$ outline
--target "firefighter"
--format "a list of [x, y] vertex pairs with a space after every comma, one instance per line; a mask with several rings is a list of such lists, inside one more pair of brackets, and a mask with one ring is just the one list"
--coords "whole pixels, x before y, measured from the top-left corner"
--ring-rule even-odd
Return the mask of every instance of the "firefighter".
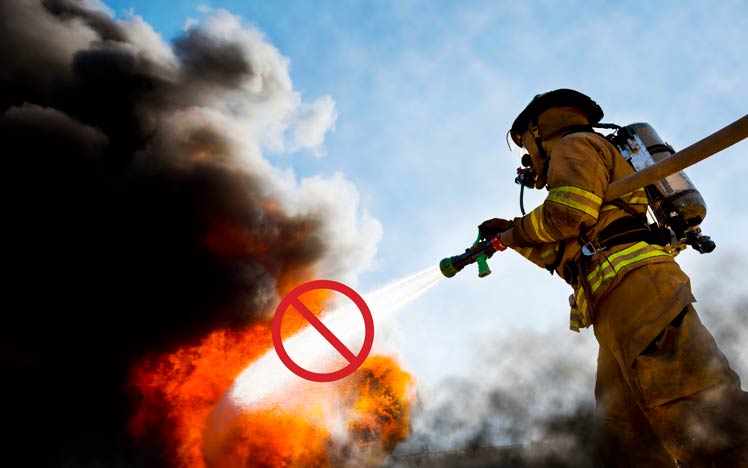
[[616, 148], [592, 128], [604, 116], [601, 107], [587, 96], [574, 90], [560, 89], [536, 96], [514, 121], [510, 131], [512, 141], [529, 153], [536, 178], [535, 187], [550, 190], [544, 202], [525, 216], [509, 220], [494, 218], [478, 226], [483, 239], [499, 238], [501, 243], [559, 276], [572, 286], [570, 327], [574, 330], [592, 325], [599, 347], [595, 393], [599, 431], [598, 450], [606, 466], [691, 466], [748, 467], [748, 393], [741, 390], [739, 379], [694, 310], [689, 279], [668, 252], [656, 242], [645, 221], [648, 201], [642, 188], [611, 202], [603, 202], [608, 184], [634, 171]]

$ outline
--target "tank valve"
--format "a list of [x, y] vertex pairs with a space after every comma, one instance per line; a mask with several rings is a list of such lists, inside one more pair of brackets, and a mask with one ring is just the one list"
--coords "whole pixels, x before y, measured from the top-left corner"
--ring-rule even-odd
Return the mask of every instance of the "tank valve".
[[708, 236], [701, 234], [701, 229], [697, 228], [686, 232], [685, 243], [689, 245], [700, 253], [703, 254], [712, 252], [716, 247], [715, 242]]

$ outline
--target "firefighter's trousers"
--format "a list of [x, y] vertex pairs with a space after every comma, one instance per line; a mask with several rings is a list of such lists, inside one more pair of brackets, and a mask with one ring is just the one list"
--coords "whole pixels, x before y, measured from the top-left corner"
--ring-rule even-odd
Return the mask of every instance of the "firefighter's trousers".
[[628, 273], [618, 286], [600, 302], [595, 323], [595, 334], [600, 345], [595, 393], [600, 430], [599, 451], [606, 466], [647, 467], [669, 466], [724, 467], [748, 467], [748, 393], [741, 391], [739, 377], [731, 368], [709, 332], [703, 325], [693, 307], [688, 278], [674, 262], [644, 266]]

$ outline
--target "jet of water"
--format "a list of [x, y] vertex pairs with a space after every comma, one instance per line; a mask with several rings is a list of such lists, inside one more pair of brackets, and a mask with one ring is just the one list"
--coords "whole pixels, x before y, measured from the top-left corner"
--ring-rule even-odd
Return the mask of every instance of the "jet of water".
[[[278, 356], [275, 349], [271, 349], [247, 367], [236, 379], [233, 386], [228, 393], [229, 400], [237, 407], [249, 407], [303, 380], [287, 369]], [[399, 279], [363, 296], [371, 311], [376, 326], [406, 304], [433, 286], [443, 278], [438, 268], [433, 267], [412, 275]], [[326, 372], [344, 367], [348, 363], [312, 326], [306, 326], [294, 335], [284, 339], [284, 347], [297, 364], [304, 368], [320, 372], [320, 366]], [[364, 330], [361, 314], [351, 302], [324, 313], [320, 320], [351, 350], [359, 350], [363, 342]]]

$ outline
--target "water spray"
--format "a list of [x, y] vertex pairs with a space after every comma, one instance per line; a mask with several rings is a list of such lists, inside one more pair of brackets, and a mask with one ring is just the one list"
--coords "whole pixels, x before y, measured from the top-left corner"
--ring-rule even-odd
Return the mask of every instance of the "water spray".
[[[298, 383], [306, 382], [286, 368], [278, 356], [275, 350], [271, 349], [247, 367], [236, 379], [233, 386], [227, 394], [229, 401], [221, 403], [244, 408], [261, 403], [273, 395], [278, 396]], [[436, 284], [442, 278], [436, 268], [432, 267], [415, 274], [397, 280], [363, 296], [372, 313], [375, 324], [383, 321], [405, 305]], [[341, 358], [335, 349], [327, 342], [319, 338], [316, 330], [310, 326], [306, 326], [294, 335], [283, 340], [286, 350], [291, 354], [298, 357], [298, 364], [307, 368], [323, 365], [333, 367]], [[335, 334], [352, 349], [359, 347], [363, 339], [363, 331], [360, 325], [360, 315], [353, 305], [342, 305], [323, 314], [319, 319], [329, 328], [335, 330]]]

